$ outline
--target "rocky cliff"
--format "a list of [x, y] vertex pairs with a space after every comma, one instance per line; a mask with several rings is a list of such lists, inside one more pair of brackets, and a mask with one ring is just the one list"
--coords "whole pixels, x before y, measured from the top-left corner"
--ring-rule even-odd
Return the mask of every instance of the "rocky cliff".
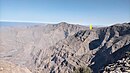
[[78, 69], [84, 67], [88, 67], [92, 70], [89, 72], [95, 72], [93, 73], [102, 72], [106, 69], [106, 66], [117, 61], [125, 56], [125, 53], [130, 51], [130, 23], [126, 23], [113, 25], [109, 27], [95, 28], [94, 29], [90, 31], [87, 27], [78, 25], [74, 25], [63, 22], [62, 23], [51, 25], [38, 25], [26, 27], [0, 27], [0, 36], [1, 34], [0, 41], [0, 59], [5, 60], [11, 61], [13, 63], [21, 66], [25, 66], [33, 73], [72, 73], [76, 71]]

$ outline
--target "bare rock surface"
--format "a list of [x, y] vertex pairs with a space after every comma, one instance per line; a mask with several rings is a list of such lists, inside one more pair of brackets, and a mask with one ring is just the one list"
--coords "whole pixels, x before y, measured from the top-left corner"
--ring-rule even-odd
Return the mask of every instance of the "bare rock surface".
[[25, 67], [21, 67], [11, 63], [11, 62], [6, 61], [2, 60], [0, 60], [0, 73], [31, 73], [33, 72], [29, 72], [31, 71]]
[[105, 70], [104, 68], [103, 73], [118, 73], [116, 72], [121, 73], [129, 73], [130, 71], [130, 52], [126, 52], [125, 56], [117, 61], [111, 64], [107, 64], [109, 65], [105, 66]]

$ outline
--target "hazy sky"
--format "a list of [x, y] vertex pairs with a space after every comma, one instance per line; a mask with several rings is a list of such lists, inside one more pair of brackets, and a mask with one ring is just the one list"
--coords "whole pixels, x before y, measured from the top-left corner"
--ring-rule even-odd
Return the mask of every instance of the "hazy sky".
[[16, 21], [31, 22], [35, 22], [52, 23], [64, 22], [73, 23], [77, 23], [85, 25], [91, 24], [96, 25], [106, 25], [116, 23], [120, 23], [129, 22], [130, 20], [130, 0], [0, 0], [0, 21]]

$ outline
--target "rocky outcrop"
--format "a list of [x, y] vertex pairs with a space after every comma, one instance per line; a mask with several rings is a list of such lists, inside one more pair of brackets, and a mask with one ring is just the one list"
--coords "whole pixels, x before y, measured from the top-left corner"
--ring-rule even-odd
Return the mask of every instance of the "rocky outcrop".
[[118, 73], [116, 72], [120, 73], [124, 73], [122, 72], [129, 73], [130, 71], [130, 52], [126, 52], [125, 56], [121, 59], [111, 64], [107, 64], [109, 65], [105, 67], [103, 71], [103, 73]]

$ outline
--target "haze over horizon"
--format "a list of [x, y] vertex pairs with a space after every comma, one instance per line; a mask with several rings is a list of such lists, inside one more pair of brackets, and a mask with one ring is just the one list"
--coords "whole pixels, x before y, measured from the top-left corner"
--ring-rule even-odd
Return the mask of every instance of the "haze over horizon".
[[130, 20], [130, 0], [100, 0], [96, 1], [92, 0], [0, 0], [0, 21], [17, 22], [26, 22], [43, 23], [55, 23], [64, 22], [80, 24], [85, 25], [93, 24], [94, 25], [103, 25], [101, 26], [109, 25], [117, 23], [122, 23], [129, 22]]

